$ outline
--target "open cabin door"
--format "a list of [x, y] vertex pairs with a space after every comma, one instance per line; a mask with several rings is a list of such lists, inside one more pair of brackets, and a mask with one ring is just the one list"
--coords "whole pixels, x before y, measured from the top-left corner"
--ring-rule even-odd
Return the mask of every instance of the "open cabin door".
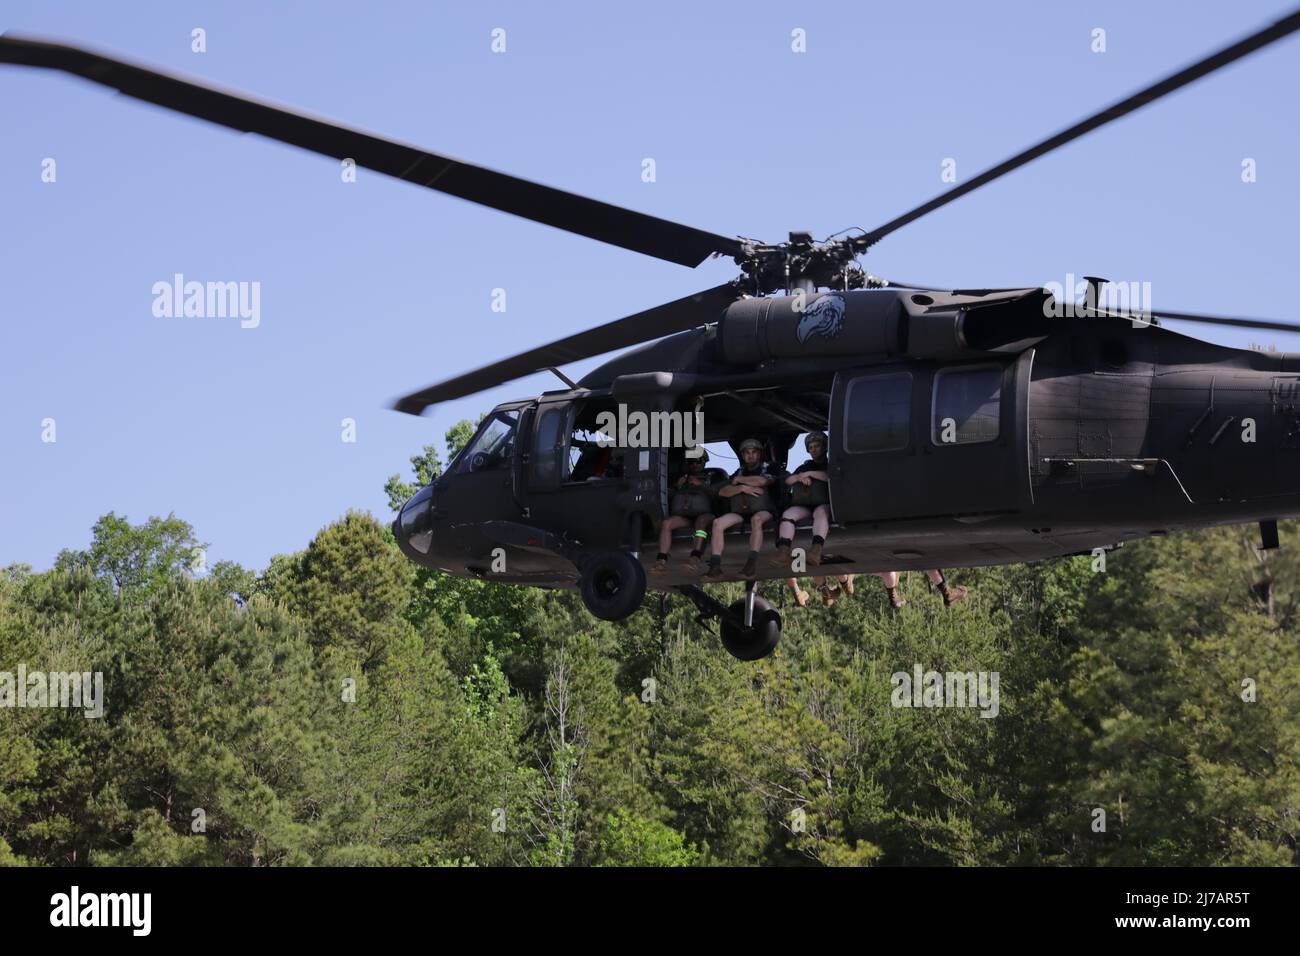
[[974, 516], [1018, 511], [1032, 503], [1028, 449], [1027, 409], [1033, 353], [1031, 349], [1014, 359], [956, 364], [904, 363], [842, 371], [835, 376], [831, 402], [830, 485], [833, 515], [838, 522], [869, 521], [942, 516]]
[[622, 545], [629, 512], [649, 510], [658, 503], [646, 499], [658, 496], [660, 483], [656, 456], [649, 451], [615, 446], [616, 435], [600, 429], [600, 414], [618, 409], [612, 398], [576, 399], [561, 396], [540, 398], [532, 418], [532, 429], [523, 471], [523, 498], [530, 525], [564, 537], [576, 546], [590, 550], [607, 550]]

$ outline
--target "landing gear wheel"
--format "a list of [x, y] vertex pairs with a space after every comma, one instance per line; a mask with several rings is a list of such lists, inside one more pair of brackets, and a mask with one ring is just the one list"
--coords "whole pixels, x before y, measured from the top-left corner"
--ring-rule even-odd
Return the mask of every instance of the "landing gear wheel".
[[762, 597], [754, 597], [753, 627], [746, 628], [739, 622], [743, 622], [746, 602], [743, 598], [730, 605], [731, 615], [720, 619], [720, 637], [727, 652], [739, 660], [752, 661], [761, 659], [772, 654], [779, 640], [781, 631], [781, 618]]
[[626, 552], [612, 551], [595, 555], [587, 560], [581, 570], [580, 591], [585, 605], [594, 616], [607, 621], [620, 621], [630, 616], [641, 606], [646, 590], [646, 573], [639, 561]]

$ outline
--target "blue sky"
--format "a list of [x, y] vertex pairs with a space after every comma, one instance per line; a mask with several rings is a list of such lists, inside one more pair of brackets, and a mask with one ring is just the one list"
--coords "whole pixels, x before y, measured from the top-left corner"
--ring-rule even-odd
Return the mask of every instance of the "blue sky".
[[[691, 270], [592, 242], [362, 171], [354, 184], [341, 183], [337, 162], [156, 109], [67, 76], [0, 66], [0, 546], [0, 561], [47, 567], [61, 547], [84, 547], [96, 517], [111, 510], [135, 520], [175, 511], [212, 544], [208, 557], [262, 567], [273, 553], [295, 550], [351, 506], [386, 515], [383, 481], [456, 420], [553, 386], [541, 375], [410, 418], [386, 408], [393, 397], [498, 357], [719, 283], [736, 271], [723, 260]], [[942, 190], [940, 163], [953, 157], [961, 179], [1287, 11], [1279, 2], [871, 3], [442, 4], [5, 2], [0, 27], [88, 44], [469, 160], [713, 231], [780, 241], [791, 228], [823, 236], [851, 226], [873, 227]], [[1300, 38], [1290, 38], [967, 197], [884, 240], [864, 261], [870, 272], [932, 285], [1034, 285], [1085, 273], [1152, 283], [1154, 307], [1300, 320], [1289, 307], [1300, 198], [1300, 130], [1293, 99], [1300, 76]], [[261, 325], [243, 330], [236, 319], [155, 318], [151, 286], [180, 272], [188, 279], [261, 283]], [[1203, 336], [1235, 346], [1257, 340], [1300, 351], [1300, 336], [1215, 331]], [[206, 29], [207, 53], [190, 52], [193, 28]], [[490, 52], [494, 27], [506, 29], [507, 53]], [[807, 31], [807, 53], [790, 51], [792, 29]], [[507, 312], [490, 310], [492, 289], [507, 289]], [[1258, 182], [1240, 181], [1245, 157], [1257, 161]], [[341, 419], [356, 419], [357, 442], [343, 443]], [[44, 158], [56, 159], [57, 182], [40, 181]], [[1106, 30], [1106, 53], [1090, 51], [1093, 29]], [[641, 182], [645, 157], [656, 160], [657, 182]], [[41, 441], [43, 419], [56, 420], [57, 442]]]

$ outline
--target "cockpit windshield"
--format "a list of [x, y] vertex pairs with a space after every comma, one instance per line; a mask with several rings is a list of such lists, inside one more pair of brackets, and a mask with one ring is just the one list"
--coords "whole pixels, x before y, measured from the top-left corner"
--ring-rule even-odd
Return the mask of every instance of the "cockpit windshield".
[[494, 413], [486, 419], [473, 439], [456, 460], [456, 473], [481, 471], [504, 467], [513, 455], [518, 413], [512, 410]]

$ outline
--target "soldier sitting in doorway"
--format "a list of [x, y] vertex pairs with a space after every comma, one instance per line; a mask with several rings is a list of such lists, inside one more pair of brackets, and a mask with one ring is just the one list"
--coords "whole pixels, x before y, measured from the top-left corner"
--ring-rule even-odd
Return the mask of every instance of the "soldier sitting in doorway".
[[811, 517], [813, 522], [812, 542], [807, 554], [808, 564], [815, 567], [821, 564], [822, 552], [830, 522], [827, 447], [827, 436], [821, 432], [812, 432], [806, 436], [804, 445], [811, 459], [800, 466], [784, 481], [791, 491], [792, 505], [783, 513], [772, 563], [777, 566], [789, 566], [795, 523]]
[[758, 553], [762, 546], [764, 524], [773, 520], [776, 509], [774, 492], [779, 472], [775, 466], [763, 461], [763, 443], [751, 437], [741, 442], [739, 449], [742, 465], [731, 477], [730, 482], [718, 492], [727, 502], [731, 511], [712, 522], [712, 545], [707, 576], [713, 578], [722, 577], [721, 559], [725, 544], [725, 531], [750, 519], [750, 552], [741, 574], [748, 579], [756, 578]]
[[688, 560], [698, 570], [709, 535], [708, 531], [715, 517], [714, 508], [718, 489], [727, 481], [725, 473], [715, 468], [707, 468], [708, 451], [700, 447], [698, 457], [685, 457], [685, 472], [674, 482], [670, 504], [670, 516], [663, 521], [660, 530], [658, 555], [650, 573], [663, 575], [667, 570], [673, 530], [694, 526], [693, 546]]

